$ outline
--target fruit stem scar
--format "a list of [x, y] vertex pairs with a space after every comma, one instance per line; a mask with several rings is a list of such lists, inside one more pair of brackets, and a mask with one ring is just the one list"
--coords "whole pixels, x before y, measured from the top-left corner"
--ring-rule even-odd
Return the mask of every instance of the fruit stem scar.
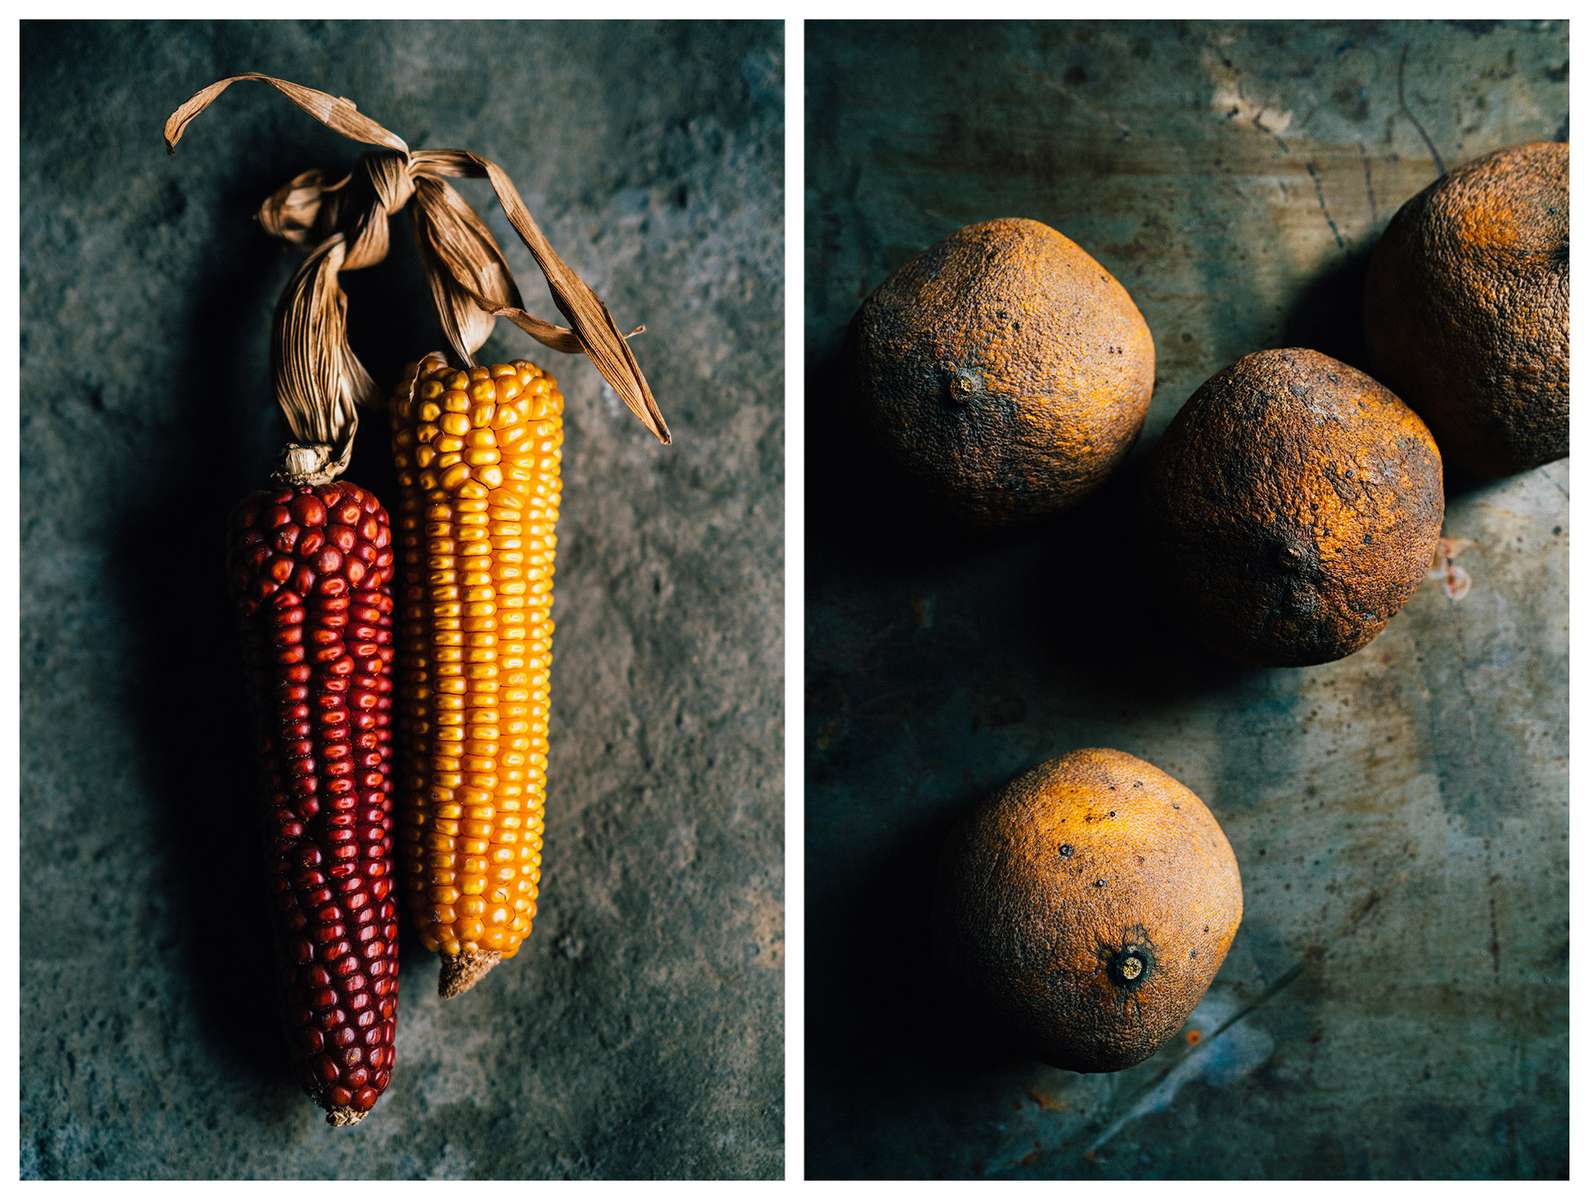
[[1154, 960], [1151, 949], [1143, 943], [1131, 942], [1109, 956], [1106, 962], [1106, 974], [1117, 985], [1132, 990], [1146, 982], [1153, 970]]

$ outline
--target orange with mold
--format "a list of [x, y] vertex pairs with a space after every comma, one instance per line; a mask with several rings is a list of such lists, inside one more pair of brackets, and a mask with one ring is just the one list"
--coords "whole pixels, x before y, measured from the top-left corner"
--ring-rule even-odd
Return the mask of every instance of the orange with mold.
[[1534, 143], [1497, 151], [1453, 171], [1407, 202], [1392, 220], [1370, 260], [1365, 301], [1366, 336], [1379, 372], [1428, 421], [1449, 461], [1480, 476], [1504, 475], [1564, 457], [1568, 452], [1569, 236], [1568, 147], [1566, 143]]
[[1151, 398], [1155, 361], [1151, 331], [1123, 286], [1074, 242], [1036, 220], [1000, 219], [964, 227], [907, 262], [866, 300], [856, 320], [851, 347], [858, 395], [871, 421], [908, 471], [965, 516], [984, 524], [1004, 523], [1061, 512], [1098, 487], [1128, 451], [1140, 431]]
[[954, 833], [947, 847], [936, 928], [947, 968], [971, 980], [1018, 1042], [1052, 1065], [1083, 1072], [1123, 1070], [1149, 1057], [1182, 1028], [1220, 968], [1242, 918], [1242, 887], [1235, 855], [1217, 821], [1196, 795], [1150, 763], [1117, 750], [1083, 749], [1043, 763], [1016, 778], [977, 809]]
[[1444, 509], [1441, 455], [1426, 426], [1412, 410], [1370, 376], [1313, 350], [1286, 349], [1252, 353], [1210, 379], [1190, 398], [1169, 426], [1149, 470], [1146, 510], [1162, 563], [1189, 625], [1213, 648], [1240, 661], [1269, 666], [1304, 666], [1338, 659], [1361, 648], [1378, 635], [1423, 580], [1439, 537]]

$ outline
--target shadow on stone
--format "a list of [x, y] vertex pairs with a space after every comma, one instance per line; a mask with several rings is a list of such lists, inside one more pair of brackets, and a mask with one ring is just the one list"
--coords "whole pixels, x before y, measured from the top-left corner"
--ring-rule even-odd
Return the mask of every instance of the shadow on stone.
[[[172, 332], [190, 351], [175, 385], [187, 392], [185, 419], [169, 429], [163, 458], [150, 467], [169, 482], [146, 506], [128, 513], [120, 541], [118, 603], [138, 651], [145, 688], [132, 718], [141, 723], [147, 793], [161, 798], [168, 858], [161, 879], [186, 924], [187, 964], [200, 1020], [226, 1070], [289, 1086], [270, 930], [270, 888], [251, 699], [224, 568], [227, 519], [247, 493], [268, 485], [267, 475], [289, 434], [275, 407], [272, 379], [255, 373], [271, 337], [271, 325], [253, 318], [285, 283], [299, 253], [246, 228], [218, 255], [208, 278], [172, 282], [196, 289], [190, 326]], [[392, 261], [347, 277], [354, 347], [381, 385], [389, 384], [403, 361], [443, 342], [422, 287], [405, 288], [406, 238], [394, 238]], [[381, 413], [364, 413], [348, 478], [372, 490], [391, 508], [396, 483]], [[247, 211], [280, 180], [260, 178], [237, 183], [227, 198], [233, 211]], [[404, 929], [403, 966], [419, 943]]]
[[[807, 926], [813, 930], [808, 967], [806, 1053], [813, 1132], [873, 1129], [878, 1114], [886, 1110], [891, 1127], [909, 1126], [910, 1115], [899, 1111], [901, 1102], [924, 1113], [936, 1113], [963, 1091], [978, 1089], [998, 1073], [1024, 1061], [957, 978], [937, 963], [932, 940], [932, 911], [940, 856], [953, 820], [923, 821], [899, 837], [889, 855], [855, 888], [824, 890], [824, 900], [812, 909]], [[824, 1152], [819, 1161], [865, 1161], [865, 1151], [839, 1155]], [[955, 812], [955, 820], [972, 805], [970, 798]]]
[[1286, 346], [1314, 349], [1373, 375], [1373, 371], [1365, 336], [1363, 295], [1369, 256], [1373, 246], [1371, 242], [1365, 246], [1348, 252], [1336, 260], [1302, 289], [1287, 314], [1283, 326], [1283, 339]]
[[1207, 652], [1183, 624], [1177, 607], [1184, 583], [1158, 569], [1142, 512], [1142, 495], [1152, 448], [1139, 445], [1102, 488], [1054, 525], [1023, 585], [1018, 627], [1005, 636], [1037, 657], [1054, 687], [1078, 690], [1129, 710], [1172, 706], [1235, 686], [1254, 671]]
[[946, 566], [1031, 540], [1039, 526], [987, 531], [967, 524], [900, 467], [862, 418], [849, 377], [847, 339], [837, 350], [808, 360], [806, 391], [806, 547], [814, 578], [833, 572], [851, 576], [898, 577], [925, 571], [941, 571]]
[[[250, 352], [269, 331], [253, 326], [259, 296], [283, 276], [273, 244], [259, 235], [241, 237], [213, 260], [218, 265], [207, 279], [172, 281], [195, 292], [191, 324], [170, 334], [189, 348], [180, 377], [170, 383], [187, 394], [183, 421], [169, 427], [163, 460], [150, 466], [168, 482], [144, 507], [128, 513], [119, 546], [120, 609], [138, 656], [143, 689], [131, 717], [142, 726], [144, 792], [159, 802], [167, 856], [161, 878], [184, 935], [197, 1018], [227, 1072], [287, 1082], [271, 949], [259, 785], [235, 618], [224, 575], [226, 523], [247, 490], [262, 483], [268, 456], [259, 444], [258, 406], [272, 403], [270, 381], [251, 375], [261, 357]], [[273, 185], [260, 179], [234, 189], [231, 200], [242, 209]]]

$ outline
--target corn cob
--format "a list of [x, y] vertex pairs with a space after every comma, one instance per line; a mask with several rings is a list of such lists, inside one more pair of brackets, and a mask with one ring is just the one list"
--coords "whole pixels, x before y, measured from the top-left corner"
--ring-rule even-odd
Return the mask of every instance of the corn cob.
[[456, 370], [432, 354], [415, 367], [391, 404], [393, 443], [401, 497], [399, 516], [402, 774], [400, 778], [406, 889], [421, 942], [444, 955], [439, 991], [445, 998], [464, 992], [499, 961], [513, 956], [532, 928], [539, 892], [547, 763], [552, 621], [550, 617], [560, 484], [563, 398], [552, 378], [529, 362]]
[[268, 842], [275, 897], [274, 932], [291, 1058], [307, 1090], [326, 1111], [332, 1126], [360, 1121], [388, 1085], [394, 1063], [398, 970], [397, 917], [390, 863], [392, 844], [391, 756], [393, 552], [387, 515], [373, 494], [341, 481], [287, 486], [251, 495], [233, 516], [227, 569], [238, 608], [260, 716], [260, 749], [268, 795]]

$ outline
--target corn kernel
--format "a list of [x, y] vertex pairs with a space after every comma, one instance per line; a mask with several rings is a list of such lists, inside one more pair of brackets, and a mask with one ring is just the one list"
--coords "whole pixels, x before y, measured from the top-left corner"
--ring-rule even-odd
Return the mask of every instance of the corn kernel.
[[413, 405], [393, 408], [393, 440], [402, 486], [398, 549], [406, 574], [398, 625], [405, 685], [402, 701], [405, 874], [422, 942], [452, 956], [485, 947], [511, 957], [531, 928], [538, 895], [544, 806], [553, 566], [560, 487], [562, 397], [553, 380], [527, 361], [455, 371], [433, 358], [422, 365]]

